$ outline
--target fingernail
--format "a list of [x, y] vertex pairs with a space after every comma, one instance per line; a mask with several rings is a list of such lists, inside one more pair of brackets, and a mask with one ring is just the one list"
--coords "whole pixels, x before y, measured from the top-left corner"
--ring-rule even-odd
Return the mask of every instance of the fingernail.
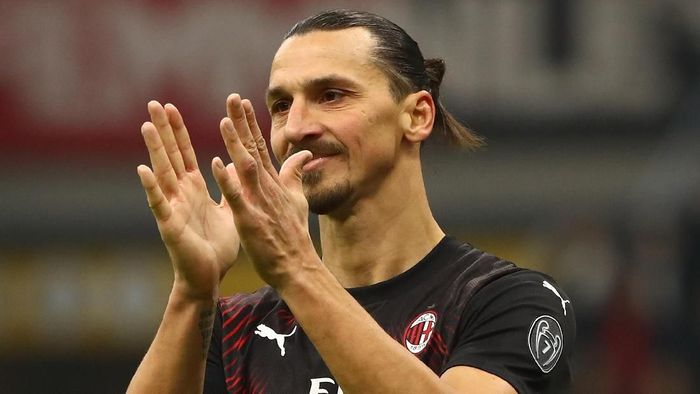
[[213, 160], [215, 160], [215, 166], [220, 169], [223, 169], [224, 167], [222, 160], [218, 157], [217, 157]]

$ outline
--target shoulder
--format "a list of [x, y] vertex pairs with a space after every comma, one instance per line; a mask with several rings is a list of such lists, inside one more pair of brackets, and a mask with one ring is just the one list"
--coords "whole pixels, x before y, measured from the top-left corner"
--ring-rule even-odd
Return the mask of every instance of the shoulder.
[[452, 266], [450, 272], [454, 285], [468, 291], [470, 304], [481, 302], [490, 303], [501, 301], [507, 303], [514, 301], [521, 303], [527, 302], [542, 306], [544, 311], [553, 311], [558, 310], [562, 316], [568, 315], [572, 307], [571, 302], [565, 292], [552, 277], [544, 273], [520, 267], [513, 262], [474, 247], [470, 244], [451, 239], [450, 243], [451, 255], [447, 260], [447, 264]]
[[566, 293], [553, 278], [544, 273], [522, 268], [484, 252], [475, 250], [471, 252], [477, 256], [470, 269], [483, 274], [471, 278], [480, 284], [468, 286], [468, 282], [461, 282], [460, 286], [472, 292], [460, 309], [459, 338], [446, 368], [461, 365], [472, 366], [501, 377], [521, 392], [562, 392], [569, 386], [571, 378], [571, 360], [576, 334], [576, 326], [572, 302]]
[[467, 243], [448, 237], [446, 241], [445, 252], [441, 257], [442, 262], [445, 266], [445, 272], [451, 284], [453, 294], [460, 294], [462, 299], [466, 301], [486, 286], [500, 279], [522, 270], [512, 262], [474, 247]]
[[576, 333], [576, 325], [574, 311], [571, 299], [555, 280], [543, 273], [526, 269], [519, 270], [503, 275], [485, 285], [475, 293], [469, 302], [463, 316], [467, 332], [474, 333], [487, 326], [497, 329], [492, 323], [496, 323], [501, 327], [517, 328], [522, 333], [529, 335], [538, 327], [550, 327], [552, 333], [557, 333], [566, 338], [568, 343], [573, 343]]
[[472, 302], [485, 307], [492, 304], [523, 308], [527, 308], [531, 313], [547, 313], [563, 320], [573, 315], [573, 307], [570, 299], [564, 290], [559, 286], [555, 280], [546, 274], [522, 268], [498, 277], [481, 288], [474, 296]]
[[220, 298], [218, 302], [218, 308], [225, 326], [228, 321], [249, 318], [252, 316], [258, 316], [265, 315], [276, 309], [286, 309], [286, 305], [281, 299], [276, 291], [268, 286], [266, 286], [252, 293], [239, 293], [229, 296]]

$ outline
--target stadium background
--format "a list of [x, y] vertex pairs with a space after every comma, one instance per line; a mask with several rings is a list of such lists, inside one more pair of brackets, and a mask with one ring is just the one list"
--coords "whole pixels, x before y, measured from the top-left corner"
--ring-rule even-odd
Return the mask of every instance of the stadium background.
[[[0, 392], [122, 393], [155, 332], [168, 294], [171, 272], [134, 169], [148, 159], [138, 129], [146, 117], [145, 103], [152, 98], [177, 104], [187, 120], [204, 169], [211, 156], [224, 154], [217, 127], [227, 93], [235, 91], [252, 98], [263, 120], [262, 93], [266, 85], [269, 64], [282, 36], [294, 21], [322, 9], [342, 6], [374, 11], [396, 21], [417, 39], [427, 57], [444, 56], [449, 70], [442, 87], [445, 105], [488, 139], [488, 147], [475, 153], [457, 152], [436, 141], [425, 148], [425, 173], [433, 210], [448, 232], [519, 263], [554, 275], [573, 300], [579, 323], [575, 393], [690, 393], [700, 391], [700, 295], [696, 287], [700, 274], [700, 7], [692, 0], [374, 1], [161, 1], [0, 1]], [[223, 283], [224, 293], [258, 288], [260, 282], [244, 259]]]

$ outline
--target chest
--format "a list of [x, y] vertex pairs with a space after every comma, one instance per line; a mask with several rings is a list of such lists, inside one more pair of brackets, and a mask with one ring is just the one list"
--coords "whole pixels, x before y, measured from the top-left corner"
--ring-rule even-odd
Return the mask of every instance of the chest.
[[[295, 321], [285, 318], [286, 314], [272, 310], [249, 324], [241, 333], [241, 337], [247, 339], [239, 351], [224, 354], [225, 365], [233, 366], [226, 369], [227, 383], [237, 379], [242, 383], [239, 387], [247, 387], [260, 390], [251, 392], [277, 392], [342, 393], [325, 363], [301, 327]], [[442, 368], [447, 361], [455, 340], [459, 316], [454, 310], [454, 301], [443, 295], [434, 293], [412, 300], [405, 298], [366, 304], [365, 308], [376, 322], [394, 339], [437, 373], [442, 372]], [[366, 334], [359, 326], [352, 334], [343, 340], [351, 343]], [[245, 392], [234, 390], [230, 392]]]

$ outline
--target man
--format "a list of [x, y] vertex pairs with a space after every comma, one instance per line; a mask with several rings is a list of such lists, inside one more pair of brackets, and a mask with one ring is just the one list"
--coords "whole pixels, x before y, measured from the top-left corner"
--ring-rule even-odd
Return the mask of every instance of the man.
[[[174, 106], [149, 102], [150, 121], [141, 128], [154, 167], [139, 166], [138, 172], [175, 270], [174, 284], [159, 331], [130, 384], [130, 392], [201, 392], [237, 392], [308, 393], [561, 392], [568, 386], [574, 323], [570, 302], [551, 278], [513, 265], [446, 236], [431, 215], [421, 174], [420, 147], [435, 129], [466, 146], [476, 146], [480, 140], [455, 121], [437, 100], [445, 63], [424, 59], [417, 45], [401, 28], [383, 18], [367, 13], [340, 10], [325, 12], [302, 21], [289, 32], [273, 60], [266, 102], [272, 118], [271, 143], [275, 156], [283, 162], [279, 174], [273, 166], [249, 101], [232, 94], [227, 100], [228, 116], [220, 122], [221, 133], [233, 163], [226, 166], [219, 157], [212, 160], [212, 171], [223, 196], [219, 203], [210, 200], [182, 119]], [[238, 254], [239, 240], [268, 286], [255, 293], [218, 299], [218, 284]], [[317, 255], [308, 232], [308, 210], [319, 214], [323, 259]]]

